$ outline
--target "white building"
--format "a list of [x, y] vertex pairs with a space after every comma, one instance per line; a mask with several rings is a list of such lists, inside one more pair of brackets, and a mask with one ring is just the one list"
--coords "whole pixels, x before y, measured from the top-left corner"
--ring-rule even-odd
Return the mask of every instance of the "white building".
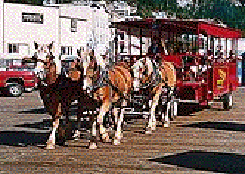
[[77, 55], [77, 49], [84, 47], [89, 43], [94, 48], [97, 55], [102, 55], [111, 48], [113, 37], [112, 31], [109, 27], [111, 17], [106, 9], [101, 6], [99, 8], [81, 5], [67, 4], [48, 4], [44, 6], [35, 6], [23, 4], [4, 3], [4, 0], [0, 0], [1, 3], [0, 8], [1, 15], [0, 22], [0, 32], [1, 36], [0, 45], [0, 58], [22, 59], [23, 57], [28, 56], [29, 57], [33, 55], [35, 50], [34, 45], [34, 41], [41, 44], [48, 44], [54, 42], [54, 56], [65, 55]]

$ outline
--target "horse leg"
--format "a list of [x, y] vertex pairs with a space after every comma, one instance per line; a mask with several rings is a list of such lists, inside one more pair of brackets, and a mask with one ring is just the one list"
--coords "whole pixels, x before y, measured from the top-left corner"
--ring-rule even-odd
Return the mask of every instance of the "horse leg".
[[61, 103], [59, 103], [57, 110], [57, 111], [53, 120], [53, 126], [52, 131], [49, 138], [47, 142], [47, 145], [45, 149], [55, 149], [55, 134], [57, 127], [58, 129], [59, 123], [59, 119], [61, 116], [62, 111], [61, 110]]
[[93, 120], [92, 131], [92, 142], [90, 142], [89, 149], [95, 149], [97, 148], [96, 141], [97, 141], [96, 138], [96, 132], [97, 122], [99, 125], [99, 130], [100, 128], [99, 132], [101, 132], [98, 134], [102, 135], [102, 139], [106, 141], [107, 142], [109, 142], [109, 136], [106, 132], [106, 128], [104, 128], [103, 124], [103, 120], [106, 113], [107, 111], [108, 113], [110, 104], [109, 100], [105, 100], [102, 104], [101, 108], [100, 109], [99, 115], [97, 116], [97, 120]]
[[[77, 117], [77, 130], [76, 128], [73, 138], [74, 136], [75, 140], [78, 140], [80, 138], [81, 132], [81, 125], [82, 127], [81, 119], [83, 115], [84, 110], [83, 103], [84, 101], [83, 96], [79, 96], [78, 98], [78, 102]], [[84, 120], [83, 121], [84, 123]]]
[[109, 136], [107, 132], [106, 134], [106, 129], [103, 125], [103, 122], [105, 115], [110, 109], [111, 102], [109, 100], [105, 100], [102, 105], [100, 111], [100, 112], [97, 118], [97, 121], [99, 125], [100, 129], [100, 134], [102, 135], [102, 139], [106, 141], [107, 143], [109, 140]]
[[[124, 112], [125, 108], [127, 105], [126, 100], [123, 100], [122, 108], [121, 111], [120, 115], [119, 120], [117, 118], [117, 122], [114, 123], [117, 123], [117, 129], [115, 135], [114, 145], [119, 145], [120, 143], [120, 141], [122, 137], [122, 132], [121, 128], [122, 130], [121, 126], [122, 128], [122, 123], [124, 119]], [[116, 119], [115, 120], [116, 122]]]
[[155, 96], [153, 98], [152, 105], [150, 111], [150, 116], [148, 125], [146, 129], [146, 134], [149, 134], [156, 129], [156, 117], [155, 113], [156, 111], [156, 107], [159, 102], [160, 94], [161, 96], [162, 86], [160, 86], [158, 90], [156, 92]]

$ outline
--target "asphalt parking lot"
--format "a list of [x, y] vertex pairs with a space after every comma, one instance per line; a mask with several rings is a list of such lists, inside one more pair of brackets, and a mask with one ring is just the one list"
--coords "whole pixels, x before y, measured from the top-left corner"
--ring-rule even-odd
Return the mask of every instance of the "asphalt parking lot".
[[245, 120], [244, 116], [245, 108], [244, 104], [245, 92], [245, 88], [239, 88], [233, 94], [235, 105], [230, 111], [207, 110], [207, 109], [194, 112], [197, 106], [191, 105], [185, 105], [181, 106], [177, 119], [174, 120], [169, 128], [165, 128], [159, 125], [154, 133], [150, 135], [141, 134], [146, 121], [142, 118], [130, 119], [124, 129], [124, 137], [120, 146], [98, 143], [98, 149], [92, 150], [87, 149], [88, 141], [86, 138], [77, 141], [71, 140], [67, 141], [67, 146], [57, 146], [55, 150], [43, 150], [42, 146], [46, 140], [48, 133], [50, 116], [46, 114], [41, 100], [38, 91], [31, 93], [27, 93], [22, 96], [17, 98], [11, 97], [0, 97], [0, 173], [97, 173], [244, 173], [245, 155], [244, 149], [245, 137], [244, 133], [245, 129]]

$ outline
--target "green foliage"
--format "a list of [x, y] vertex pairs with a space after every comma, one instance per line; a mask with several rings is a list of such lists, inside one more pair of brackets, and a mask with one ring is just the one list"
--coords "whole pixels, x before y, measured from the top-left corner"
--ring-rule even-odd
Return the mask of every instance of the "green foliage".
[[[38, 6], [43, 6], [43, 1], [45, 0], [4, 0], [5, 3], [15, 3], [24, 4], [28, 4]], [[60, 0], [59, 3], [60, 4], [72, 3], [72, 0]]]
[[135, 0], [137, 4], [138, 13], [142, 18], [152, 17], [152, 12], [166, 12], [170, 15], [175, 14], [177, 18], [190, 19], [216, 19], [221, 21], [228, 25], [229, 27], [241, 29], [245, 31], [245, 7], [240, 6], [236, 6], [228, 0], [214, 0], [196, 1], [192, 4], [188, 4], [183, 7], [177, 6], [176, 0]]

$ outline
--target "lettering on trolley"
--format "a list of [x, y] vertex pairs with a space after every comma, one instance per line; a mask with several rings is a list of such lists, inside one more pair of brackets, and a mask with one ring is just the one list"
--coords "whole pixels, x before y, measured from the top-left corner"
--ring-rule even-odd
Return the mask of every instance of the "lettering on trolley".
[[226, 72], [224, 70], [220, 69], [218, 69], [218, 73], [219, 77], [217, 81], [217, 86], [219, 87], [223, 87], [224, 83], [224, 82], [226, 79]]

